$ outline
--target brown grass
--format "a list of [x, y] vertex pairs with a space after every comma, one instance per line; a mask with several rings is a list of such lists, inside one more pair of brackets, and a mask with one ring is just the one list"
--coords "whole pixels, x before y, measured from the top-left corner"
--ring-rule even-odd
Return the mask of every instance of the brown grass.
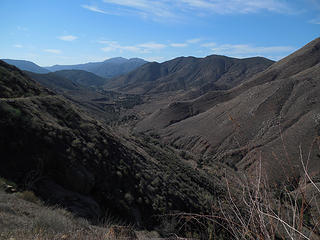
[[160, 239], [159, 234], [155, 232], [139, 231], [135, 231], [133, 227], [115, 225], [120, 222], [111, 217], [106, 219], [99, 225], [92, 225], [86, 220], [81, 218], [77, 218], [67, 211], [58, 207], [52, 207], [46, 206], [35, 196], [33, 192], [27, 191], [10, 194], [5, 193], [0, 187], [0, 240], [111, 240], [122, 239], [131, 240], [138, 239], [142, 240], [153, 239]]
[[107, 236], [108, 230], [110, 226], [103, 226], [101, 227], [90, 225], [89, 222], [83, 219], [74, 217], [72, 214], [63, 209], [56, 207], [49, 207], [42, 204], [35, 196], [32, 192], [24, 192], [13, 194], [8, 194], [0, 190], [0, 240], [18, 240], [22, 239], [27, 240], [52, 240], [65, 239], [76, 240], [88, 239], [97, 240], [108, 239]]
[[[261, 160], [261, 154], [256, 169], [255, 177], [248, 177], [244, 174], [231, 178], [227, 171], [225, 174], [226, 190], [226, 194], [224, 198], [220, 198], [217, 202], [212, 201], [212, 213], [206, 215], [202, 214], [182, 213], [172, 215], [172, 217], [176, 217], [183, 220], [187, 225], [191, 222], [196, 223], [204, 229], [207, 233], [207, 239], [223, 239], [252, 240], [276, 240], [285, 239], [298, 240], [320, 240], [320, 183], [315, 181], [308, 168], [310, 153], [304, 155], [300, 146], [299, 148], [302, 173], [299, 178], [294, 180], [294, 186], [289, 185], [285, 185], [281, 187], [268, 184], [263, 172]], [[217, 234], [219, 231], [223, 233], [219, 237]]]

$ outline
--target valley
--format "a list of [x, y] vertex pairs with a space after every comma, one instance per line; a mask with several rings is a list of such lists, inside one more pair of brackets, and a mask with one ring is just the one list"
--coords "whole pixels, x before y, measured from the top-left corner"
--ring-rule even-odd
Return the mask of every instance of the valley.
[[248, 239], [287, 239], [288, 224], [293, 239], [308, 235], [308, 239], [319, 239], [320, 231], [318, 224], [320, 213], [317, 209], [319, 203], [320, 151], [320, 39], [317, 38], [297, 51], [277, 62], [260, 57], [238, 59], [217, 55], [211, 55], [204, 58], [181, 57], [161, 63], [119, 58], [104, 62], [46, 68], [49, 72], [32, 69], [18, 69], [15, 61], [0, 61], [0, 143], [1, 161], [0, 176], [15, 183], [20, 191], [32, 191], [43, 201], [52, 205], [58, 205], [100, 227], [100, 219], [110, 216], [117, 218], [138, 230], [156, 231], [164, 239], [174, 236], [188, 237], [192, 239], [239, 239], [246, 234]]

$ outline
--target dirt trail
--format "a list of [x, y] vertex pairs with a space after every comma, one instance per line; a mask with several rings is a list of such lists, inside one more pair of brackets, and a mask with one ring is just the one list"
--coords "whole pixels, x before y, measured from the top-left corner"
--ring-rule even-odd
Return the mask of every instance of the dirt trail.
[[22, 101], [27, 100], [38, 99], [49, 98], [53, 98], [57, 96], [54, 95], [46, 95], [42, 96], [32, 96], [26, 97], [10, 98], [0, 98], [0, 102], [9, 102]]

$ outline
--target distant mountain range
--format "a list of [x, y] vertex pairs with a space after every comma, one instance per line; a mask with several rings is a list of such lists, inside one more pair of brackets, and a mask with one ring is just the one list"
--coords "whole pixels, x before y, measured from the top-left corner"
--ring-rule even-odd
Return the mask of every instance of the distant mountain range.
[[[129, 72], [147, 63], [144, 59], [136, 58], [128, 59], [120, 57], [108, 59], [102, 62], [92, 62], [83, 64], [71, 65], [56, 65], [49, 67], [41, 67], [32, 62], [23, 60], [1, 59], [7, 63], [15, 66], [22, 70], [41, 74], [63, 70], [81, 70], [93, 73], [103, 78], [109, 78], [116, 77]], [[79, 73], [78, 71], [78, 76], [80, 76]]]
[[6, 59], [0, 59], [3, 61], [7, 63], [15, 66], [22, 70], [28, 71], [36, 73], [48, 73], [51, 72], [47, 69], [39, 66], [32, 62], [24, 60], [20, 60]]
[[147, 63], [145, 60], [137, 58], [127, 59], [119, 57], [117, 58], [113, 58], [106, 60], [102, 62], [93, 62], [84, 64], [72, 65], [55, 65], [51, 67], [47, 67], [45, 68], [51, 71], [70, 70], [82, 70], [90, 72], [95, 74], [101, 77], [108, 78], [119, 76], [123, 74], [127, 73]]
[[275, 62], [268, 59], [259, 57], [243, 59], [239, 59], [216, 55], [212, 55], [204, 58], [186, 57], [181, 57], [162, 63], [155, 63], [157, 62], [148, 63], [127, 74], [112, 79], [107, 82], [105, 86], [106, 89], [114, 89], [125, 92], [139, 94], [152, 93], [156, 93], [172, 91], [197, 89], [202, 95], [205, 91], [217, 89], [227, 89], [233, 87], [257, 73], [267, 68]]

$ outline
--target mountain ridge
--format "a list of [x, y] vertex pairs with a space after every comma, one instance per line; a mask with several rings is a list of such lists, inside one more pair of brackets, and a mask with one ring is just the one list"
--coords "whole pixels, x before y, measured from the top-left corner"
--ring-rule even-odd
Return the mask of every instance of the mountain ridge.
[[137, 69], [125, 75], [109, 80], [104, 87], [107, 89], [115, 89], [122, 92], [143, 94], [150, 93], [156, 93], [169, 91], [186, 90], [190, 90], [194, 88], [206, 90], [211, 89], [223, 89], [232, 87], [238, 84], [243, 80], [256, 73], [265, 69], [271, 65], [274, 61], [259, 57], [243, 59], [230, 58], [225, 56], [212, 55], [204, 58], [186, 57], [181, 57], [162, 63], [155, 63], [157, 62], [148, 63]]
[[144, 60], [139, 58], [134, 58], [128, 59], [120, 57], [116, 57], [118, 58], [111, 58], [101, 62], [91, 62], [82, 64], [70, 65], [56, 65], [49, 67], [45, 68], [51, 71], [70, 70], [82, 70], [90, 72], [95, 74], [101, 77], [108, 78], [118, 76], [129, 72], [146, 63], [148, 63]]
[[[296, 168], [291, 174], [286, 169], [284, 174], [280, 172], [288, 167], [288, 158], [298, 166], [299, 162], [299, 145], [305, 151], [311, 147], [314, 139], [320, 136], [320, 126], [315, 117], [320, 115], [319, 109], [320, 99], [316, 93], [320, 88], [319, 74], [320, 70], [320, 37], [294, 53], [274, 64], [264, 71], [259, 73], [236, 87], [222, 91], [210, 91], [197, 99], [187, 102], [173, 102], [167, 107], [157, 111], [136, 124], [136, 131], [153, 131], [159, 134], [163, 141], [174, 145], [178, 148], [187, 149], [206, 158], [208, 162], [220, 161], [225, 162], [238, 169], [254, 171], [255, 165], [259, 160], [256, 152], [261, 150], [264, 158], [262, 163], [266, 168], [270, 178], [275, 180], [287, 175], [300, 174]], [[309, 161], [317, 175], [320, 170], [317, 165], [318, 158], [313, 147]], [[274, 156], [283, 160], [275, 161]]]
[[74, 82], [83, 86], [90, 87], [95, 87], [102, 86], [108, 80], [97, 75], [93, 73], [82, 70], [61, 70], [59, 71], [55, 71], [54, 74], [59, 76], [64, 77], [73, 81]]
[[30, 61], [23, 60], [5, 59], [0, 59], [3, 61], [7, 62], [9, 64], [14, 65], [19, 68], [19, 69], [28, 71], [38, 73], [48, 73], [51, 72], [47, 69], [43, 67], [41, 67], [34, 63]]

